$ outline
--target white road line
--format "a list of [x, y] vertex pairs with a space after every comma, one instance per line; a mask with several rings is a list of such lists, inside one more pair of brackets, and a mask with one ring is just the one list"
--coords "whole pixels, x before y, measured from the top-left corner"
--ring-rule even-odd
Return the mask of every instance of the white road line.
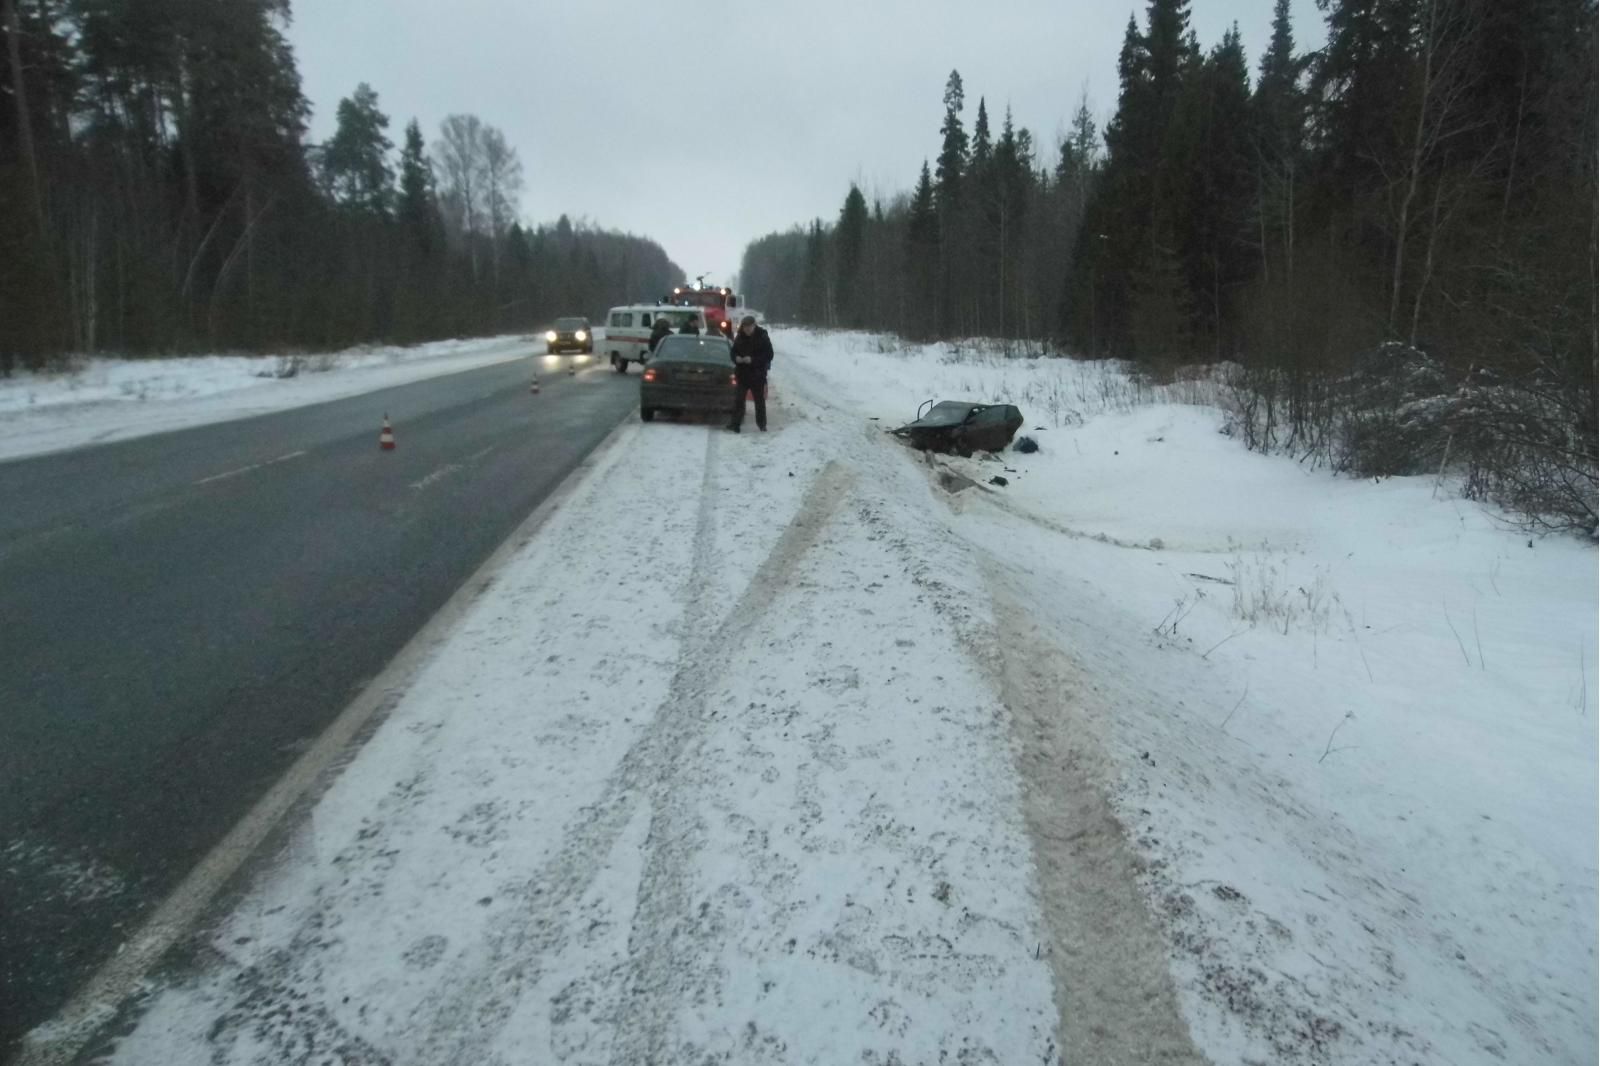
[[447, 464], [409, 486], [414, 490], [420, 490], [450, 474], [462, 468], [457, 464]]
[[473, 454], [466, 459], [463, 464], [447, 464], [418, 481], [409, 486], [414, 490], [421, 490], [448, 475], [461, 469], [463, 465], [472, 463], [482, 458], [494, 450], [496, 446], [492, 445]]
[[56, 1016], [27, 1033], [11, 1066], [67, 1066], [142, 982], [169, 949], [190, 930], [226, 884], [297, 802], [317, 785], [369, 719], [387, 714], [400, 700], [438, 646], [503, 566], [534, 536], [554, 512], [637, 423], [625, 418], [549, 495], [345, 709], [295, 763], [83, 986]]
[[237, 476], [259, 469], [287, 461], [308, 454], [304, 449], [273, 459], [204, 478], [192, 483], [197, 486]]

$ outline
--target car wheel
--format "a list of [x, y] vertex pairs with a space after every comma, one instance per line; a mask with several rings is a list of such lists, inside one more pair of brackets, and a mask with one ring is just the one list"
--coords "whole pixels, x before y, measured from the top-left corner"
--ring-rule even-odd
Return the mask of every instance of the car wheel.
[[616, 358], [613, 364], [617, 373], [626, 375], [628, 367], [628, 361], [620, 358]]
[[654, 420], [656, 412], [654, 408], [641, 407], [640, 412], [641, 421], [649, 422]]

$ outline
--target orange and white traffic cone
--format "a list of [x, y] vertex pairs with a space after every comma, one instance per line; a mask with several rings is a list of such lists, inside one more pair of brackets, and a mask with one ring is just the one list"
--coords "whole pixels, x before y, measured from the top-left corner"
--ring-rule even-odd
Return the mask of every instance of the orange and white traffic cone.
[[385, 412], [379, 438], [380, 449], [385, 450], [394, 450], [396, 446], [393, 430], [388, 417]]
[[540, 394], [540, 383], [536, 374], [531, 383], [529, 390], [531, 394], [536, 395]]

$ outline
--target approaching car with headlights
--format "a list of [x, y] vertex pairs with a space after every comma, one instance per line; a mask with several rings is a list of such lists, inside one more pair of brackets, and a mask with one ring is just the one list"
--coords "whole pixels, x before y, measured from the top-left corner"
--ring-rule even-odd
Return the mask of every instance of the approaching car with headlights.
[[577, 352], [590, 355], [593, 351], [593, 336], [588, 319], [581, 317], [567, 317], [558, 319], [552, 329], [545, 334], [548, 354], [557, 354], [561, 352]]
[[734, 398], [733, 362], [730, 343], [719, 335], [674, 335], [663, 338], [646, 365], [640, 384], [640, 418], [650, 422], [658, 411], [715, 413], [725, 416], [731, 411]]

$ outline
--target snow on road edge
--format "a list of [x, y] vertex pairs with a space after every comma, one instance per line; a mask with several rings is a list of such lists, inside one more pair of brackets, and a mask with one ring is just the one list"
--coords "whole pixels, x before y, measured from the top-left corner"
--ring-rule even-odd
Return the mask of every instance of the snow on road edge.
[[521, 335], [432, 342], [415, 346], [359, 347], [347, 351], [303, 356], [304, 368], [290, 378], [277, 377], [292, 356], [206, 356], [130, 360], [95, 357], [68, 373], [20, 373], [0, 380], [0, 460], [14, 459], [258, 415], [342, 398], [540, 354], [544, 345]]
[[783, 402], [768, 433], [733, 437], [690, 425], [635, 426], [496, 583], [298, 832], [280, 862], [207, 939], [194, 970], [171, 976], [114, 1060], [277, 1062], [320, 1046], [391, 1062], [515, 1061], [530, 1052], [557, 1062], [699, 1061], [782, 1062], [1048, 1061], [1056, 1052], [1057, 1008], [1005, 713], [960, 633], [988, 618], [981, 579], [953, 541], [922, 521], [930, 493], [920, 473], [846, 421]]

